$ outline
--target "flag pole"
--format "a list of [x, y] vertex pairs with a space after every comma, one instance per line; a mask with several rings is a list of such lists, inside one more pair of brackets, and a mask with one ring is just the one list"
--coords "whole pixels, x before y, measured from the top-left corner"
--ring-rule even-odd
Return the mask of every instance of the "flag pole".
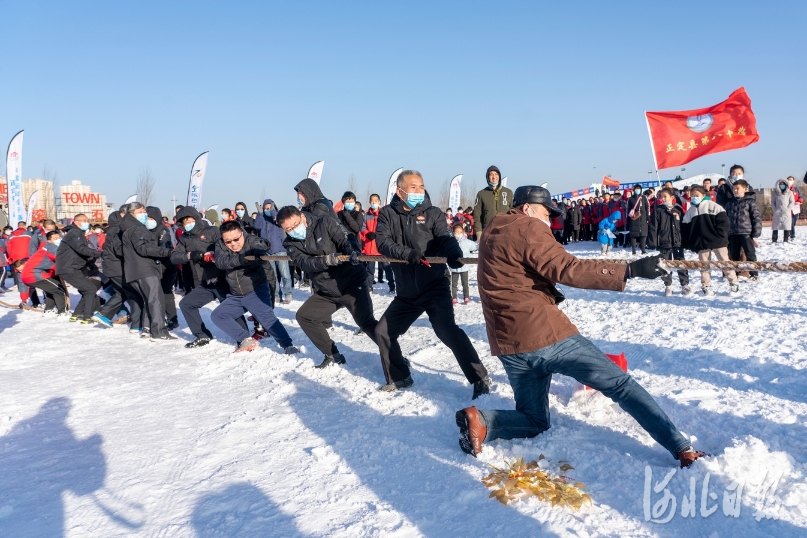
[[658, 167], [652, 135], [649, 124], [649, 120], [646, 111], [644, 111], [651, 147], [651, 151], [653, 156], [654, 163], [654, 167], [657, 175], [657, 180], [660, 187], [661, 183], [660, 176], [659, 172]]

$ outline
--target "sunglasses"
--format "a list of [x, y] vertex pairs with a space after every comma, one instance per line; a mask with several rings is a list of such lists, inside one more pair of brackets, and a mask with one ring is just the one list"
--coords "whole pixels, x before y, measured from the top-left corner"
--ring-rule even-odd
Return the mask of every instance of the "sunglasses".
[[227, 245], [239, 242], [243, 239], [243, 234], [242, 234], [238, 236], [238, 237], [231, 240], [223, 240], [226, 246]]

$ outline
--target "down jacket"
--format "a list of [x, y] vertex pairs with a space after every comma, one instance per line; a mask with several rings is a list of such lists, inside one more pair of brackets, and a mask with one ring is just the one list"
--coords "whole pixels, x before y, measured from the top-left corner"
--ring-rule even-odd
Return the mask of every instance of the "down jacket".
[[[786, 180], [779, 180], [772, 191], [771, 196], [771, 204], [773, 211], [773, 218], [771, 226], [772, 230], [791, 230], [792, 226], [792, 210], [795, 204], [794, 196]], [[780, 188], [780, 184], [785, 186], [784, 193]]]
[[762, 230], [762, 221], [755, 195], [747, 194], [743, 198], [739, 199], [735, 197], [728, 200], [725, 207], [729, 222], [729, 235], [745, 235], [755, 238], [760, 237]]
[[[226, 272], [226, 281], [229, 286], [231, 295], [238, 296], [245, 296], [253, 292], [262, 285], [268, 283], [267, 271], [260, 256], [268, 255], [270, 248], [268, 242], [258, 236], [247, 234], [242, 227], [241, 231], [244, 235], [244, 245], [239, 252], [232, 252], [221, 237], [215, 244], [215, 266]], [[242, 260], [240, 255], [256, 257], [253, 261]]]
[[729, 223], [727, 214], [723, 207], [714, 202], [704, 199], [697, 206], [692, 204], [685, 214], [682, 223], [682, 246], [690, 251], [697, 252], [722, 248], [728, 246]]

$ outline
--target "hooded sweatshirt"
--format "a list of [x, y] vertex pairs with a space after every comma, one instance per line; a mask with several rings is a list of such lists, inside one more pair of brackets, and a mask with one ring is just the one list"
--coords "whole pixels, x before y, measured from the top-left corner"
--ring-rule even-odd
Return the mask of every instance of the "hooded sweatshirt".
[[317, 183], [313, 180], [307, 178], [298, 183], [294, 188], [298, 193], [302, 193], [305, 197], [306, 203], [302, 210], [318, 216], [329, 216], [338, 220], [338, 218], [329, 200], [325, 197]]
[[265, 199], [263, 203], [264, 208], [268, 204], [272, 204], [272, 208], [270, 211], [270, 216], [266, 216], [262, 208], [254, 221], [253, 225], [261, 237], [270, 243], [270, 248], [272, 253], [276, 253], [285, 252], [283, 248], [284, 232], [282, 228], [277, 224], [276, 219], [278, 212], [277, 206], [272, 199]]

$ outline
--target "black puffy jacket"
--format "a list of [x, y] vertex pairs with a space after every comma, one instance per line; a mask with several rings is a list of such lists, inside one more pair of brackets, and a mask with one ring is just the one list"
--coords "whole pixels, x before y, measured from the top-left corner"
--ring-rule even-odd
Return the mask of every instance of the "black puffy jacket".
[[102, 259], [104, 275], [108, 277], [121, 277], [123, 274], [123, 258], [120, 234], [120, 226], [121, 216], [117, 210], [110, 213], [108, 217], [108, 227], [106, 231], [106, 240], [103, 247], [103, 254]]
[[200, 213], [191, 206], [185, 206], [177, 212], [176, 219], [178, 223], [187, 217], [194, 217], [196, 224], [190, 232], [184, 231], [180, 237], [177, 244], [170, 257], [172, 263], [176, 265], [189, 264], [193, 275], [194, 287], [199, 286], [211, 289], [223, 289], [227, 287], [225, 272], [217, 267], [215, 262], [206, 262], [200, 257], [206, 252], [214, 252], [216, 244], [222, 236], [218, 227], [208, 225], [203, 221]]
[[648, 228], [648, 244], [657, 249], [667, 249], [678, 248], [682, 246], [681, 225], [684, 213], [682, 207], [676, 204], [671, 209], [665, 205], [659, 206], [655, 209]]
[[161, 264], [160, 259], [171, 255], [171, 249], [159, 246], [149, 230], [131, 214], [127, 213], [123, 218], [120, 223], [124, 276], [128, 282], [153, 276], [158, 278], [162, 277], [162, 269], [158, 266]]
[[725, 209], [729, 222], [729, 235], [747, 235], [753, 238], [757, 238], [761, 236], [762, 228], [762, 220], [758, 205], [756, 201], [756, 196], [747, 193], [743, 198], [739, 199], [735, 197], [731, 198], [726, 202]]
[[[426, 257], [462, 257], [462, 250], [448, 228], [443, 211], [431, 205], [430, 199], [427, 192], [424, 202], [407, 212], [408, 206], [396, 194], [390, 204], [382, 208], [379, 213], [376, 240], [377, 248], [382, 255], [404, 261], [414, 247]], [[447, 283], [445, 264], [432, 264], [430, 268], [422, 264], [413, 265], [394, 262], [391, 266], [395, 275], [397, 296], [413, 300], [435, 285]]]
[[294, 188], [294, 190], [304, 195], [306, 199], [306, 206], [303, 207], [303, 211], [319, 216], [329, 216], [337, 220], [338, 218], [329, 200], [325, 197], [317, 183], [313, 180], [307, 178], [298, 183]]
[[[175, 237], [173, 233], [164, 223], [162, 219], [162, 214], [160, 209], [153, 206], [146, 207], [148, 216], [156, 222], [158, 226], [150, 231], [157, 245], [163, 247], [173, 250], [175, 243]], [[170, 260], [170, 256], [159, 259], [161, 272], [170, 271], [174, 271], [175, 265]]]
[[314, 292], [327, 297], [340, 297], [348, 291], [364, 284], [367, 279], [366, 270], [362, 264], [356, 265], [345, 263], [335, 266], [326, 266], [324, 255], [333, 253], [349, 255], [353, 252], [359, 252], [359, 247], [354, 238], [348, 235], [343, 227], [333, 219], [306, 214], [305, 218], [307, 223], [305, 240], [298, 240], [288, 236], [283, 243], [294, 263], [310, 276], [312, 287]]
[[[253, 292], [262, 285], [267, 283], [267, 272], [263, 261], [259, 257], [269, 254], [270, 247], [268, 242], [257, 236], [247, 234], [242, 227], [241, 231], [244, 235], [244, 245], [239, 252], [232, 252], [224, 243], [222, 238], [215, 243], [215, 263], [218, 268], [226, 272], [226, 280], [229, 287], [230, 294], [237, 296], [244, 296]], [[246, 256], [254, 256], [255, 260], [242, 264], [240, 258], [242, 254]]]
[[92, 248], [87, 239], [84, 231], [74, 225], [68, 225], [62, 230], [65, 232], [60, 245], [57, 251], [56, 272], [57, 275], [63, 275], [75, 272], [80, 271], [94, 259], [102, 256], [102, 252]]

